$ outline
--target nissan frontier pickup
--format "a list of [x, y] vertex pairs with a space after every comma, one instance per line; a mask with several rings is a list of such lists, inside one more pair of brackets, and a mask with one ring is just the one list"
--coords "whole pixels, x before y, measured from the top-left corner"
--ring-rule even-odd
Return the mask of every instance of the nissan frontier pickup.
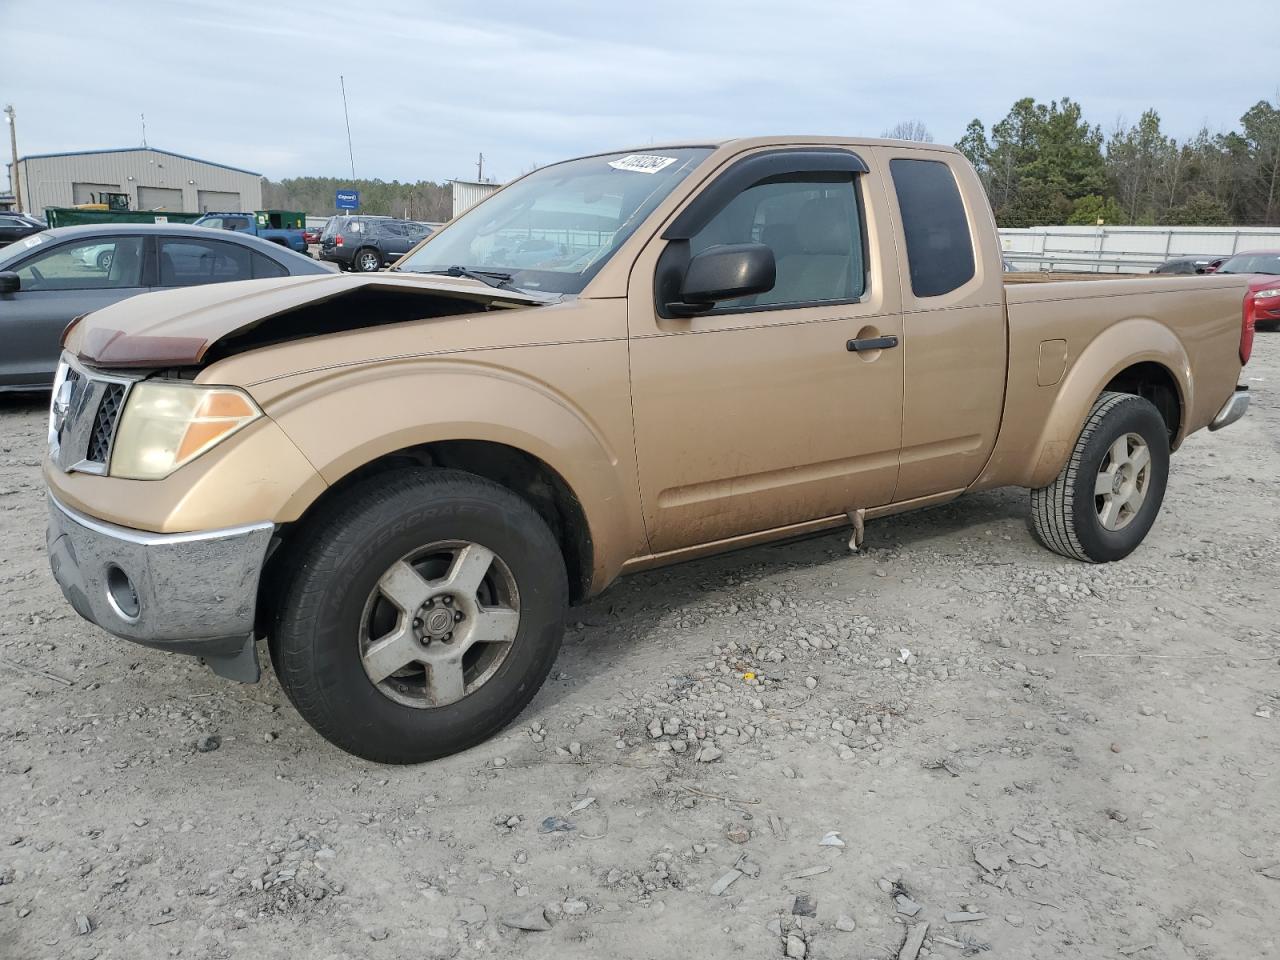
[[1160, 511], [1172, 454], [1192, 432], [1226, 426], [1244, 414], [1249, 396], [1237, 383], [1251, 349], [1255, 311], [1244, 278], [1222, 275], [1015, 282], [1003, 275], [998, 233], [977, 175], [956, 150], [931, 144], [837, 138], [758, 138], [604, 153], [546, 166], [514, 181], [411, 250], [387, 272], [249, 281], [147, 294], [92, 313], [69, 328], [52, 400], [47, 464], [50, 562], [65, 596], [82, 617], [129, 641], [199, 657], [227, 678], [257, 680], [263, 643], [285, 692], [310, 725], [339, 748], [375, 761], [412, 764], [480, 743], [516, 717], [539, 689], [557, 656], [569, 606], [595, 596], [622, 574], [759, 543], [851, 526], [857, 541], [865, 521], [1004, 485], [1029, 488], [1033, 533], [1047, 549], [1080, 562], [1119, 561], [1140, 545]]

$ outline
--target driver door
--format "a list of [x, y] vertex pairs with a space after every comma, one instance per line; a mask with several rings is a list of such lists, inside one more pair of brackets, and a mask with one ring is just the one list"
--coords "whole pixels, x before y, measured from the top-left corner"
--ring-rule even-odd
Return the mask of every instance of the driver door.
[[0, 294], [0, 379], [0, 386], [50, 386], [61, 352], [61, 335], [73, 318], [147, 291], [143, 274], [145, 238], [138, 236], [115, 235], [82, 239], [49, 247], [42, 245], [25, 258], [8, 267], [18, 275], [21, 286], [16, 292]]
[[[847, 162], [815, 169], [812, 161], [791, 173], [772, 159], [765, 178], [729, 189], [714, 180], [684, 208], [712, 196], [717, 210], [688, 241], [690, 256], [717, 244], [762, 243], [773, 249], [778, 275], [773, 289], [693, 316], [672, 316], [655, 294], [655, 269], [669, 241], [656, 235], [632, 269], [628, 296], [632, 393], [640, 486], [651, 549], [656, 553], [841, 516], [847, 511], [891, 502], [897, 477], [903, 405], [902, 315], [885, 198], [866, 175], [851, 172]], [[897, 337], [892, 347], [855, 352], [849, 342]]]

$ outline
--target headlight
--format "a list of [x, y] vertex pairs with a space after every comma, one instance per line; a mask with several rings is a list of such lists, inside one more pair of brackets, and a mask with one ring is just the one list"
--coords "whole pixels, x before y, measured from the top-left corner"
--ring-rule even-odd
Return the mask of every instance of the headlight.
[[1255, 299], [1259, 299], [1280, 297], [1280, 287], [1270, 288], [1257, 291], [1254, 294]]
[[111, 456], [110, 475], [130, 479], [162, 479], [263, 415], [255, 403], [240, 390], [228, 387], [209, 387], [160, 381], [142, 381], [132, 387], [118, 428]]

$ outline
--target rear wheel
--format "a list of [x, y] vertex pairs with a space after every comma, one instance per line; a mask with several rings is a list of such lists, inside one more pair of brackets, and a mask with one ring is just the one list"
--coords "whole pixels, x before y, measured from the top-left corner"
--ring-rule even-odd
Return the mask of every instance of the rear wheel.
[[1095, 402], [1069, 460], [1052, 485], [1032, 491], [1032, 519], [1034, 532], [1042, 544], [1058, 554], [1087, 562], [1105, 562], [1121, 559], [1131, 553], [1144, 539], [1159, 512], [1167, 482], [1169, 466], [1169, 438], [1166, 424], [1156, 408], [1146, 398], [1107, 391]]
[[375, 272], [381, 268], [381, 255], [373, 248], [364, 248], [356, 252], [352, 262], [352, 269], [358, 272]]
[[113, 251], [109, 250], [98, 252], [96, 259], [96, 265], [98, 269], [103, 272], [109, 272], [113, 259]]
[[416, 763], [451, 754], [486, 740], [517, 716], [542, 685], [559, 649], [567, 606], [567, 577], [559, 547], [544, 521], [525, 500], [488, 480], [453, 471], [407, 470], [360, 485], [298, 548], [272, 640], [273, 662], [285, 691], [305, 719], [323, 736], [346, 751], [376, 762]]

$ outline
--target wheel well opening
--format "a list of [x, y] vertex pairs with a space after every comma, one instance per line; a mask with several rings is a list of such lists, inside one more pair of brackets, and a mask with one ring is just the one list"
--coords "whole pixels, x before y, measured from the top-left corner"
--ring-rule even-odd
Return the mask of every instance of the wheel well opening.
[[1176, 437], [1182, 424], [1182, 403], [1176, 380], [1167, 368], [1156, 362], [1142, 362], [1125, 369], [1115, 376], [1103, 390], [1131, 394], [1143, 397], [1154, 405], [1165, 422], [1171, 443]]
[[387, 454], [356, 469], [326, 490], [300, 519], [284, 530], [271, 552], [259, 587], [258, 626], [260, 635], [270, 633], [274, 616], [273, 601], [282, 594], [293, 554], [306, 539], [308, 532], [322, 526], [325, 518], [353, 486], [379, 475], [413, 467], [443, 467], [475, 474], [510, 489], [530, 503], [548, 525], [560, 546], [566, 567], [571, 603], [585, 601], [593, 575], [593, 546], [582, 505], [562, 477], [542, 460], [516, 448], [486, 441], [455, 440], [422, 445]]

